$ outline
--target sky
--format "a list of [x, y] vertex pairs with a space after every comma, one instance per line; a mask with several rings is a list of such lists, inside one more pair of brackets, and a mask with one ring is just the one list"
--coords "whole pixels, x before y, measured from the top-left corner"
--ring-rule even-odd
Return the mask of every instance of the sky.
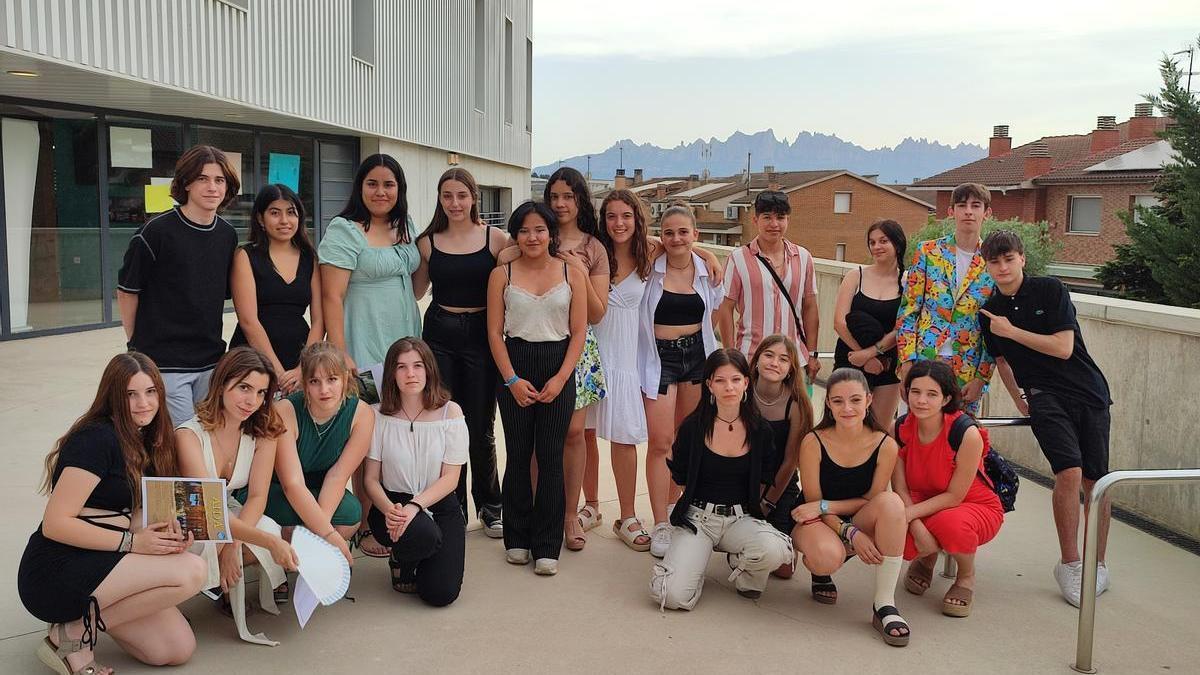
[[[623, 138], [669, 147], [695, 140], [773, 129], [777, 138], [791, 140], [802, 130], [832, 134], [868, 148], [894, 146], [907, 137], [986, 145], [994, 124], [1009, 124], [1014, 146], [1051, 134], [1088, 133], [1100, 114], [1126, 120], [1145, 94], [1159, 90], [1158, 63], [1163, 54], [1183, 50], [1200, 36], [1200, 3], [1195, 0], [1112, 1], [1108, 0], [1011, 0], [1001, 3], [928, 0], [825, 3], [742, 0], [652, 0], [640, 3], [599, 3], [580, 0], [533, 0], [534, 81], [533, 160], [535, 167], [574, 155], [601, 152]], [[1200, 73], [1192, 88], [1200, 90]], [[1200, 71], [1199, 49], [1194, 69]]]

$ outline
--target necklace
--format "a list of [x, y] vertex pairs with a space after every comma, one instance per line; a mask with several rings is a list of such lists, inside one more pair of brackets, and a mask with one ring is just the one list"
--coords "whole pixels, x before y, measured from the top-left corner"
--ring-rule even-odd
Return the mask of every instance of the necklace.
[[[224, 471], [227, 467], [231, 469], [235, 459], [236, 455], [228, 457], [220, 467], [216, 467], [216, 458], [214, 452], [214, 467], [217, 471], [217, 477], [221, 477]], [[210, 434], [210, 438], [217, 451], [224, 455], [226, 454], [224, 447], [219, 438], [219, 434], [215, 430]]]
[[324, 422], [317, 424], [315, 416], [314, 417], [311, 410], [306, 404], [306, 409], [308, 413], [310, 421], [319, 438], [322, 439], [332, 427], [337, 416], [336, 413]]
[[770, 407], [775, 405], [787, 394], [786, 389], [779, 394], [774, 400], [768, 401], [762, 398], [759, 394], [756, 387], [753, 393], [757, 402], [766, 407]]
[[685, 270], [691, 268], [692, 263], [689, 259], [688, 263], [681, 267], [679, 267], [672, 265], [668, 258], [667, 263], [668, 267], [678, 270]]
[[733, 432], [733, 423], [740, 419], [740, 413], [731, 420], [727, 420], [714, 413], [715, 418], [722, 422], [728, 424], [728, 430]]
[[410, 432], [414, 432], [415, 428], [415, 421], [420, 415], [423, 411], [422, 407], [415, 416], [410, 417], [406, 411], [404, 410], [403, 406], [400, 406], [400, 411], [404, 418], [410, 422]]

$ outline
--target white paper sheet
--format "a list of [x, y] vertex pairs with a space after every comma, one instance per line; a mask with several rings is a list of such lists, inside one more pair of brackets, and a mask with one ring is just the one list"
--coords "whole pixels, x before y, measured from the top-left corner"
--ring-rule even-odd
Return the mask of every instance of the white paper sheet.
[[301, 628], [305, 627], [319, 602], [315, 594], [308, 585], [303, 576], [297, 577], [295, 588], [292, 595], [292, 602]]
[[111, 126], [110, 131], [109, 147], [112, 167], [153, 168], [151, 130]]

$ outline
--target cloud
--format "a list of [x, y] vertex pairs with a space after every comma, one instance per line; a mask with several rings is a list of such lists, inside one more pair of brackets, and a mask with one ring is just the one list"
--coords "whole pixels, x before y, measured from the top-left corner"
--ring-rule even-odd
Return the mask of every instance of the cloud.
[[900, 5], [892, 0], [863, 0], [845, 3], [774, 2], [730, 2], [726, 0], [654, 0], [634, 6], [563, 0], [534, 0], [534, 44], [537, 57], [589, 58], [621, 55], [650, 60], [699, 58], [760, 58], [862, 43], [883, 49], [892, 40], [959, 38], [1010, 33], [1053, 40], [1116, 30], [1130, 31], [1176, 26], [1188, 16], [1199, 17], [1194, 0], [1170, 0], [1138, 4], [1132, 12], [1128, 3], [1106, 0], [1046, 2], [1042, 0], [1009, 0], [1001, 5], [939, 0], [914, 0]]

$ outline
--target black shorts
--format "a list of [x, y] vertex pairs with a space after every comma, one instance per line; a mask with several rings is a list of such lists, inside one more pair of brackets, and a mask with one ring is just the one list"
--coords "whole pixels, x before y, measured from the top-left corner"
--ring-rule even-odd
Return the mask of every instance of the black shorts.
[[670, 385], [680, 383], [688, 383], [699, 384], [703, 379], [703, 369], [706, 356], [702, 334], [698, 332], [691, 335], [672, 340], [655, 339], [661, 367], [658, 395], [665, 395]]
[[801, 493], [798, 486], [789, 485], [780, 496], [775, 509], [765, 516], [767, 522], [779, 531], [790, 536], [796, 524], [791, 514], [792, 510], [803, 503]]
[[1031, 429], [1054, 473], [1067, 469], [1079, 467], [1085, 480], [1098, 480], [1109, 472], [1109, 452], [1110, 412], [1108, 407], [1091, 407], [1047, 391], [1038, 391], [1029, 395], [1030, 421]]

